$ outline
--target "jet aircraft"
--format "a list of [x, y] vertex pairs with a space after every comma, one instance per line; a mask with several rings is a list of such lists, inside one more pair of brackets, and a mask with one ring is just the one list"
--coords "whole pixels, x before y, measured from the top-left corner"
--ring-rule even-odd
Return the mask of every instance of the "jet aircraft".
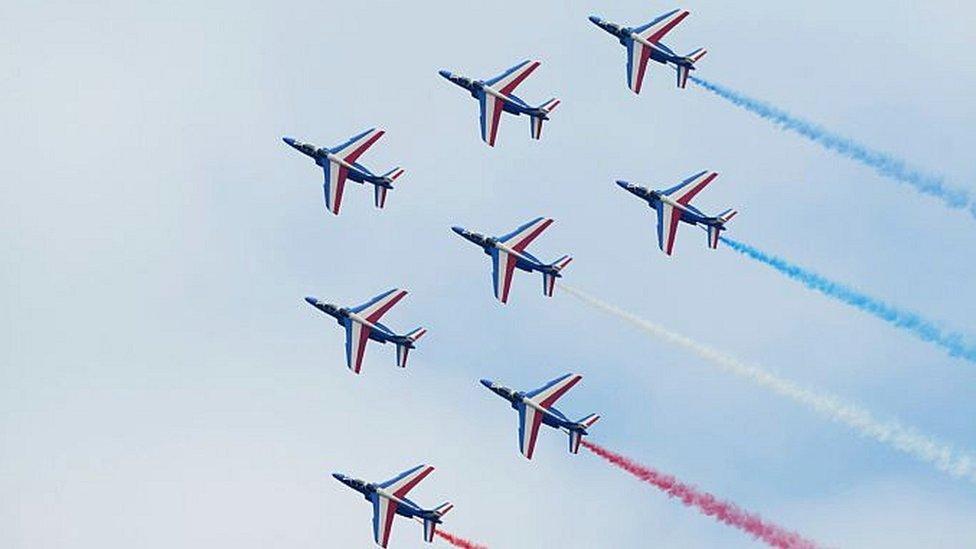
[[531, 138], [540, 140], [543, 122], [549, 119], [549, 115], [561, 101], [553, 98], [536, 107], [531, 106], [512, 93], [518, 85], [530, 75], [541, 63], [527, 60], [509, 69], [500, 75], [487, 80], [475, 80], [444, 70], [439, 71], [440, 75], [455, 84], [469, 91], [473, 97], [479, 100], [480, 114], [481, 138], [490, 146], [494, 146], [501, 113], [505, 111], [516, 116], [523, 114], [529, 115]]
[[406, 290], [392, 289], [363, 304], [353, 307], [340, 307], [330, 303], [326, 303], [313, 296], [305, 297], [305, 301], [319, 310], [335, 318], [340, 325], [344, 326], [346, 334], [346, 347], [347, 367], [359, 375], [367, 342], [371, 339], [383, 344], [390, 342], [395, 345], [397, 366], [406, 368], [409, 351], [416, 348], [416, 342], [428, 331], [423, 328], [417, 328], [403, 335], [398, 335], [389, 328], [379, 322], [380, 318], [407, 294]]
[[327, 209], [334, 214], [338, 215], [342, 200], [345, 183], [347, 178], [361, 184], [368, 183], [372, 184], [374, 189], [374, 203], [377, 208], [384, 208], [388, 190], [393, 189], [393, 182], [404, 173], [403, 169], [397, 167], [381, 175], [376, 175], [363, 165], [357, 162], [358, 158], [378, 140], [386, 132], [374, 128], [357, 135], [340, 145], [331, 148], [321, 147], [289, 137], [284, 137], [283, 142], [315, 160], [316, 164], [324, 169], [324, 196]]
[[577, 421], [572, 421], [554, 407], [555, 402], [583, 378], [578, 374], [566, 374], [537, 389], [526, 392], [516, 391], [498, 384], [488, 379], [481, 379], [481, 383], [493, 392], [509, 401], [519, 414], [519, 444], [521, 453], [528, 459], [532, 459], [540, 425], [544, 423], [553, 428], [564, 431], [569, 435], [569, 451], [574, 454], [578, 453], [582, 437], [588, 434], [587, 429], [599, 420], [600, 416], [596, 414], [591, 414]]
[[424, 530], [423, 534], [425, 542], [432, 543], [437, 525], [442, 523], [442, 517], [454, 507], [451, 503], [444, 503], [430, 510], [424, 509], [406, 497], [407, 493], [433, 471], [434, 467], [427, 465], [419, 465], [387, 481], [380, 483], [371, 483], [334, 472], [333, 477], [347, 486], [361, 493], [373, 505], [373, 530], [375, 543], [383, 548], [387, 547], [394, 518], [397, 515], [418, 520], [423, 523]]
[[677, 72], [677, 86], [685, 89], [690, 70], [695, 70], [694, 64], [704, 56], [706, 51], [700, 48], [684, 56], [678, 55], [660, 40], [688, 15], [688, 11], [676, 9], [658, 17], [649, 23], [635, 28], [625, 27], [615, 23], [606, 21], [597, 16], [590, 16], [589, 20], [618, 39], [623, 46], [627, 48], [627, 84], [634, 93], [639, 94], [641, 89], [647, 62], [650, 59], [662, 64], [674, 66]]
[[624, 181], [617, 180], [617, 184], [629, 192], [645, 200], [651, 208], [656, 208], [658, 220], [657, 229], [659, 248], [670, 256], [672, 252], [677, 228], [679, 221], [704, 228], [707, 232], [708, 246], [713, 249], [717, 248], [720, 232], [726, 230], [725, 224], [738, 213], [734, 209], [728, 209], [714, 217], [705, 214], [688, 203], [719, 174], [713, 172], [703, 171], [686, 179], [676, 186], [662, 191], [652, 190]]
[[459, 226], [452, 227], [453, 231], [469, 241], [482, 247], [492, 259], [494, 296], [503, 303], [507, 302], [515, 267], [527, 272], [542, 272], [544, 295], [552, 297], [556, 279], [562, 276], [561, 271], [572, 261], [572, 257], [566, 255], [549, 264], [543, 263], [524, 249], [554, 221], [550, 218], [539, 217], [502, 236], [496, 237], [489, 237], [469, 231]]

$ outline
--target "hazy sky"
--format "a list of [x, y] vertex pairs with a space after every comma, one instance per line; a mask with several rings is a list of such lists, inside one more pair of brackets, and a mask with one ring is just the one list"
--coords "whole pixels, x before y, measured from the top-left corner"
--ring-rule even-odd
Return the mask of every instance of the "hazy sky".
[[[572, 370], [585, 377], [560, 406], [571, 418], [601, 412], [592, 440], [669, 472], [832, 547], [963, 547], [976, 545], [976, 489], [710, 367], [681, 349], [668, 347], [563, 295], [544, 299], [539, 276], [517, 275], [508, 307], [492, 300], [488, 258], [448, 230], [455, 223], [499, 235], [540, 214], [557, 221], [532, 247], [542, 260], [574, 253], [566, 282], [799, 382], [835, 393], [965, 448], [976, 449], [976, 368], [859, 312], [830, 301], [727, 249], [706, 250], [704, 232], [682, 226], [671, 260], [655, 249], [653, 213], [612, 183], [620, 177], [660, 189], [705, 168], [722, 174], [695, 202], [707, 213], [737, 207], [729, 234], [974, 335], [974, 220], [750, 115], [695, 87], [677, 91], [671, 70], [651, 65], [640, 97], [626, 88], [624, 48], [585, 19], [590, 14], [637, 25], [676, 6], [650, 3], [501, 2], [429, 2], [7, 2], [0, 6], [0, 148], [0, 252], [0, 541], [8, 548], [365, 547], [371, 545], [369, 504], [329, 476], [335, 470], [380, 481], [423, 461], [438, 468], [410, 497], [427, 507], [452, 500], [447, 530], [496, 547], [752, 547], [756, 541], [670, 501], [588, 454], [568, 455], [564, 435], [544, 430], [532, 463], [518, 455], [515, 412], [476, 382], [484, 376], [525, 389]], [[973, 10], [951, 2], [764, 2], [689, 2], [692, 13], [667, 40], [678, 53], [708, 47], [699, 75], [739, 89], [932, 170], [975, 192], [972, 131], [976, 126]], [[341, 328], [301, 300], [307, 294], [352, 305], [396, 285], [412, 292], [383, 321], [397, 329], [430, 328], [406, 371], [396, 370], [391, 346], [370, 345], [361, 377], [345, 370]], [[407, 169], [381, 213], [373, 208], [371, 190], [349, 185], [338, 219], [325, 212], [318, 168], [279, 140], [284, 134], [330, 146], [374, 125], [388, 133], [362, 160], [379, 172], [399, 164]], [[480, 143], [475, 100], [437, 75], [438, 68], [486, 78], [528, 57], [544, 62], [518, 93], [533, 105], [554, 95], [563, 99], [541, 142], [531, 142], [526, 118], [503, 117], [495, 150]], [[398, 520], [391, 547], [421, 546], [420, 526]]]

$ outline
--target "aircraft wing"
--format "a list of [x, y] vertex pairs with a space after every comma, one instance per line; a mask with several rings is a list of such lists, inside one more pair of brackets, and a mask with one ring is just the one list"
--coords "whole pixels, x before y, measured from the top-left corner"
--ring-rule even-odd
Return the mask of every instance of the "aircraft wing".
[[398, 289], [394, 288], [376, 297], [365, 303], [349, 309], [356, 313], [371, 323], [375, 323], [379, 321], [382, 316], [408, 293], [406, 290]]
[[549, 218], [539, 217], [519, 227], [510, 233], [502, 236], [498, 237], [498, 241], [503, 243], [508, 247], [516, 251], [521, 252], [549, 226], [553, 223], [553, 219]]
[[480, 110], [480, 114], [481, 136], [484, 142], [490, 146], [494, 146], [501, 114], [504, 107], [503, 100], [492, 95], [488, 94], [483, 91], [478, 91], [478, 95]]
[[323, 164], [324, 176], [324, 182], [323, 186], [325, 201], [328, 210], [333, 214], [338, 215], [342, 199], [344, 187], [349, 170], [345, 167], [328, 161]]
[[642, 83], [648, 60], [650, 56], [650, 49], [640, 42], [628, 37], [624, 39], [627, 50], [627, 71], [628, 87], [635, 93], [640, 93]]
[[[356, 321], [350, 318], [345, 318], [343, 322], [346, 330], [346, 346], [347, 366], [356, 374], [360, 373], [363, 358], [372, 328], [368, 325]], [[379, 319], [402, 298], [407, 295], [407, 291], [398, 289], [392, 289], [374, 298], [368, 302], [350, 309], [371, 324], [378, 324]]]
[[506, 251], [494, 247], [491, 252], [493, 268], [493, 287], [495, 296], [501, 303], [507, 303], [508, 296], [515, 267], [518, 259]]
[[553, 406], [558, 399], [560, 398], [582, 379], [581, 374], [568, 374], [551, 381], [542, 387], [526, 393], [526, 396], [540, 406], [547, 409]]
[[[539, 429], [544, 413], [524, 403], [519, 403], [517, 407], [519, 414], [519, 439], [521, 452], [528, 459], [532, 459]], [[533, 402], [543, 408], [548, 409], [563, 395], [583, 378], [578, 374], [568, 374], [550, 382], [542, 387], [526, 394]]]
[[517, 407], [519, 414], [519, 437], [520, 451], [526, 458], [531, 460], [534, 453], [534, 448], [536, 444], [538, 432], [542, 421], [542, 413], [531, 407], [527, 406], [523, 403], [519, 403]]
[[385, 131], [373, 128], [351, 138], [344, 143], [334, 148], [332, 152], [337, 155], [345, 161], [352, 164], [380, 138], [384, 135]]
[[346, 346], [347, 367], [357, 374], [359, 374], [362, 366], [362, 361], [371, 331], [370, 327], [346, 317], [343, 322], [346, 330]]
[[[373, 505], [373, 519], [374, 539], [379, 546], [386, 548], [397, 508], [398, 502], [374, 492], [370, 498]], [[377, 484], [383, 490], [399, 500], [406, 500], [406, 494], [434, 470], [433, 466], [421, 464], [383, 483]]]
[[500, 75], [484, 82], [504, 95], [510, 95], [524, 79], [525, 80], [532, 72], [538, 68], [541, 62], [533, 60], [527, 60], [507, 70]]
[[696, 174], [686, 179], [678, 185], [662, 192], [671, 199], [685, 206], [687, 206], [694, 197], [718, 176], [717, 172], [708, 172], [707, 170]]
[[671, 256], [677, 228], [680, 221], [682, 210], [662, 201], [657, 204], [658, 223], [657, 226], [657, 232], [659, 247], [667, 255]]
[[688, 11], [676, 9], [672, 11], [660, 16], [651, 22], [634, 29], [634, 33], [651, 43], [657, 43], [669, 32], [685, 18], [689, 15]]
[[376, 493], [373, 493], [370, 498], [373, 506], [373, 525], [374, 539], [377, 545], [386, 549], [394, 520], [398, 503]]

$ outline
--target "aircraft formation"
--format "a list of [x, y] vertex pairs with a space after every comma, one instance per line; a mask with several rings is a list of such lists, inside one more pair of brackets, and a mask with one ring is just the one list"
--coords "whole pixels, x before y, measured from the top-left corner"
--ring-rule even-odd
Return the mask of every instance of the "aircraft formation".
[[[486, 236], [459, 226], [451, 227], [456, 234], [481, 248], [491, 259], [493, 294], [500, 303], [508, 302], [515, 270], [542, 274], [543, 294], [550, 297], [572, 258], [567, 254], [548, 264], [526, 250], [554, 221], [549, 217], [538, 217], [501, 236]], [[490, 148], [495, 145], [502, 113], [529, 118], [531, 139], [541, 139], [543, 125], [561, 101], [553, 98], [533, 106], [513, 93], [542, 63], [528, 59], [492, 78], [478, 80], [440, 69], [440, 76], [469, 92], [479, 105], [480, 137]], [[553, 405], [582, 379], [581, 374], [566, 374], [534, 390], [518, 391], [484, 378], [480, 383], [505, 400], [518, 412], [518, 450], [531, 461], [542, 424], [567, 434], [570, 453], [576, 454], [589, 429], [601, 418], [594, 413], [572, 421]], [[308, 295], [304, 300], [316, 309], [334, 318], [344, 329], [347, 367], [355, 374], [361, 374], [367, 342], [392, 343], [396, 349], [396, 366], [406, 368], [408, 354], [427, 331], [421, 327], [400, 335], [379, 320], [407, 295], [407, 290], [393, 288], [357, 306], [339, 306]], [[375, 207], [384, 208], [387, 194], [404, 170], [396, 167], [378, 176], [359, 160], [385, 133], [375, 128], [363, 132], [334, 147], [322, 147], [285, 136], [284, 143], [312, 159], [323, 171], [323, 188], [326, 210], [338, 216], [347, 180], [373, 186]], [[373, 540], [381, 547], [387, 547], [395, 516], [413, 519], [423, 524], [423, 540], [431, 542], [444, 516], [453, 506], [449, 502], [427, 510], [406, 497], [435, 467], [418, 465], [384, 482], [369, 482], [335, 472], [334, 479], [360, 493], [372, 506]], [[652, 190], [620, 180], [618, 185], [641, 199], [656, 211], [658, 246], [668, 257], [672, 254], [678, 224], [684, 223], [706, 229], [708, 246], [716, 249], [719, 236], [736, 212], [730, 209], [711, 217], [690, 204], [693, 198], [718, 176], [715, 172], [702, 171], [665, 190]], [[627, 50], [627, 86], [639, 95], [649, 60], [675, 68], [678, 87], [685, 88], [689, 73], [706, 52], [701, 48], [681, 57], [660, 41], [689, 15], [688, 11], [672, 10], [639, 27], [625, 27], [591, 15], [589, 20], [618, 39]]]

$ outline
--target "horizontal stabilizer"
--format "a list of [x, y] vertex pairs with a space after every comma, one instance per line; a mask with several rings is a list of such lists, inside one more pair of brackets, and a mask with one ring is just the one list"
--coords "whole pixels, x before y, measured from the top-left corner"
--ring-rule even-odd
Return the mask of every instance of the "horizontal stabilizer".
[[428, 331], [424, 328], [418, 328], [408, 333], [405, 337], [410, 343], [402, 342], [396, 342], [397, 364], [400, 368], [406, 368], [408, 356], [413, 343], [421, 338]]
[[436, 530], [437, 523], [433, 520], [428, 518], [424, 518], [423, 521], [423, 538], [425, 542], [429, 543], [433, 542]]
[[695, 63], [705, 56], [708, 51], [703, 48], [699, 48], [691, 52], [685, 57], [693, 63]]
[[395, 180], [403, 174], [405, 170], [397, 166], [381, 176], [391, 180], [391, 181]]
[[559, 272], [571, 263], [573, 259], [571, 256], [566, 255], [549, 265], [553, 270], [542, 272], [544, 288], [544, 295], [548, 297], [552, 297], [554, 290], [556, 278], [559, 276]]
[[721, 213], [717, 216], [723, 225], [724, 224], [731, 220], [738, 212], [733, 209], [728, 209]]
[[597, 422], [601, 417], [597, 414], [591, 414], [578, 421], [578, 423], [586, 428], [588, 428]]
[[[576, 429], [570, 429], [568, 433], [569, 435], [569, 451], [574, 454], [577, 454], [584, 434], [584, 431]], [[596, 423], [600, 418], [600, 416], [596, 414], [591, 414], [577, 421], [577, 425], [586, 429]]]
[[547, 115], [555, 109], [560, 103], [559, 99], [554, 98], [547, 101], [538, 107], [538, 111], [542, 112], [542, 116], [530, 115], [530, 123], [531, 137], [537, 140], [541, 138], [542, 128], [545, 117]]
[[713, 249], [717, 249], [721, 230], [720, 226], [714, 225], [708, 225], [707, 228], [707, 234], [708, 244], [709, 248]]
[[690, 70], [689, 66], [681, 64], [676, 66], [677, 86], [682, 89], [686, 88], [686, 85], [688, 78]]
[[380, 209], [384, 208], [388, 190], [389, 188], [378, 185], [374, 185], [374, 202], [376, 207]]

